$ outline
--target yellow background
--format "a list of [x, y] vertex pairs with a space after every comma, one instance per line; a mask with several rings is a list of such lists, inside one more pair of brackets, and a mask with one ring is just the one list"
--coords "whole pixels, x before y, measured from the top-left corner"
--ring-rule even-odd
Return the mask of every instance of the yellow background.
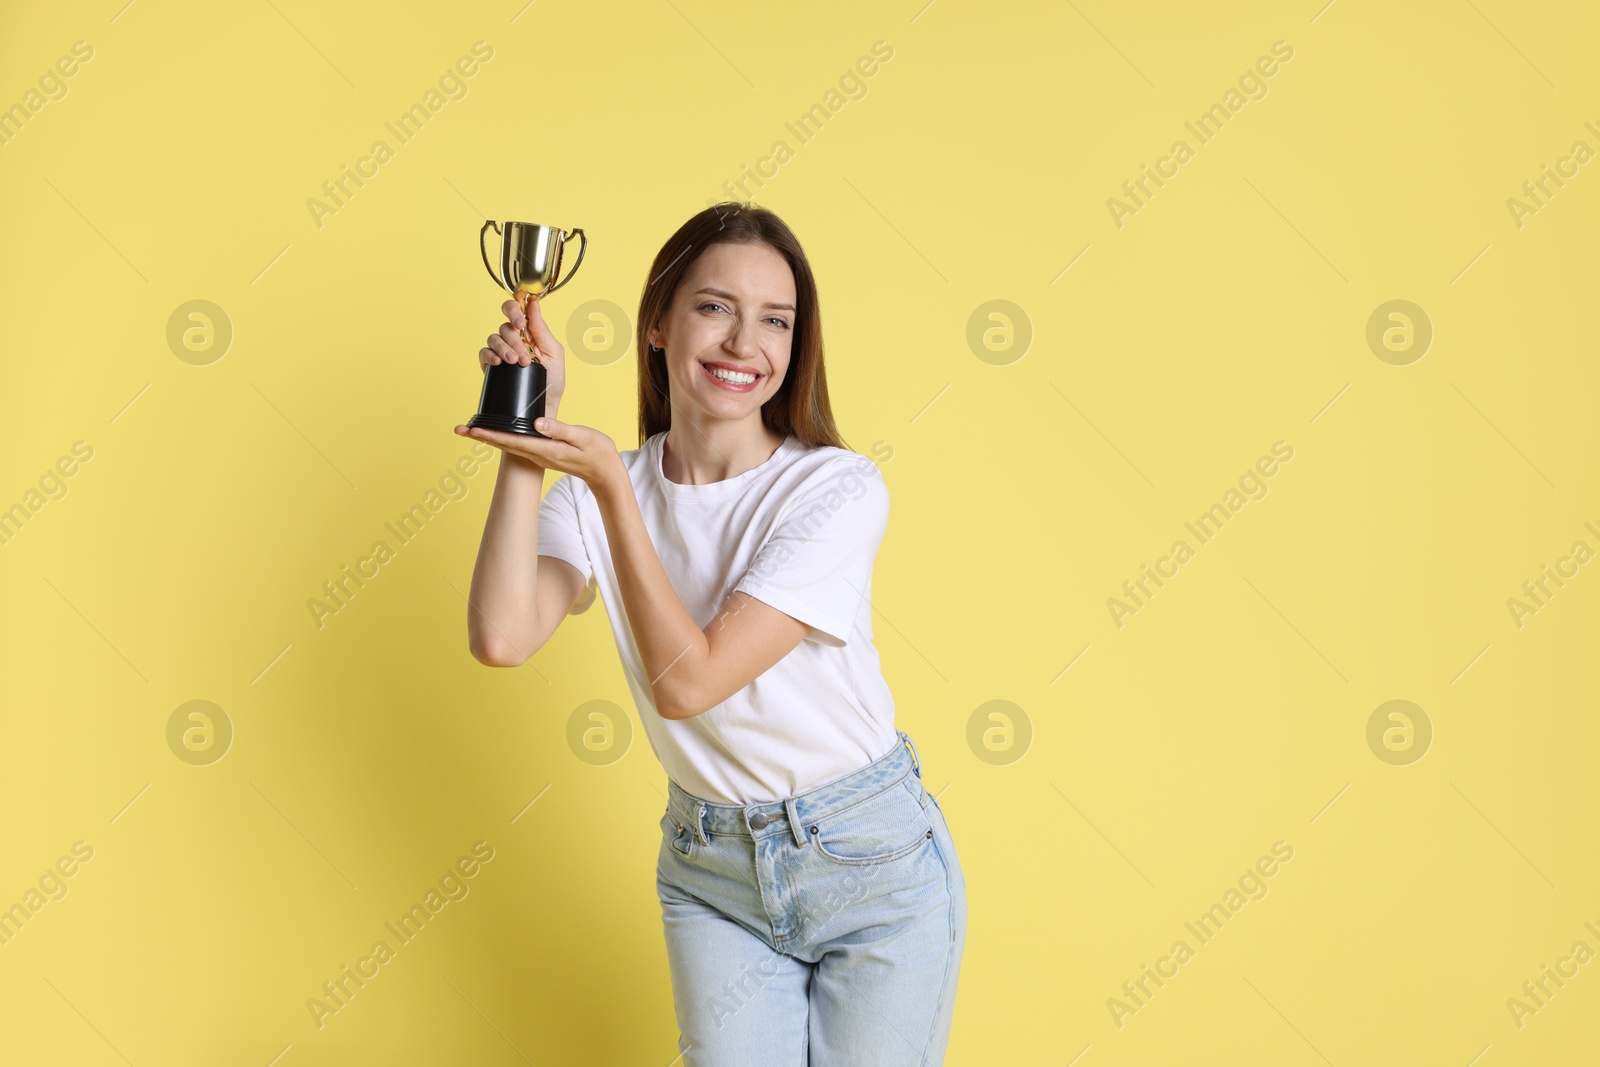
[[[1591, 561], [1519, 629], [1506, 602], [1600, 524], [1594, 328], [1600, 163], [1590, 162], [1520, 228], [1505, 203], [1600, 124], [1593, 8], [1574, 3], [1000, 5], [655, 3], [107, 3], [9, 8], [0, 38], [0, 106], [18, 101], [78, 39], [95, 54], [0, 152], [0, 339], [5, 361], [0, 507], [18, 503], [80, 439], [94, 454], [0, 551], [4, 663], [0, 907], [19, 901], [77, 840], [95, 853], [0, 952], [0, 1062], [26, 1064], [670, 1063], [678, 1052], [653, 875], [665, 779], [639, 730], [602, 609], [572, 618], [523, 670], [488, 670], [467, 653], [464, 598], [495, 474], [489, 465], [320, 630], [305, 605], [470, 451], [450, 429], [477, 409], [477, 354], [503, 300], [472, 251], [485, 216], [584, 227], [593, 247], [548, 314], [564, 339], [579, 303], [607, 299], [633, 315], [651, 257], [675, 228], [784, 138], [795, 153], [756, 196], [801, 236], [821, 283], [835, 411], [849, 445], [880, 460], [894, 503], [872, 593], [883, 668], [951, 824], [969, 882], [970, 924], [950, 1064], [1585, 1064], [1597, 1056], [1600, 962], [1590, 961], [1519, 1028], [1506, 1002], [1600, 925], [1594, 651], [1600, 566]], [[496, 850], [469, 887], [320, 1029], [305, 1006], [480, 839]], [[1120, 629], [1106, 603], [1281, 439], [1295, 451], [1253, 500]], [[320, 229], [305, 205], [481, 39], [494, 57]], [[600, 366], [570, 351], [564, 418], [636, 447], [634, 354]], [[1435, 335], [1422, 359], [1391, 366], [1366, 345], [1368, 317], [1395, 298], [1424, 308]], [[235, 732], [222, 760], [194, 767], [167, 745], [168, 719], [191, 699], [219, 705]], [[165, 337], [174, 309], [201, 298], [225, 310], [234, 340], [209, 366], [179, 360]], [[1422, 759], [1394, 766], [1367, 745], [1373, 709], [1398, 698], [1420, 706], [1434, 734]], [[568, 747], [568, 720], [591, 699], [626, 706], [630, 747], [597, 766]], [[1280, 39], [1295, 52], [1208, 145], [1184, 130]], [[1207, 945], [1184, 930], [1281, 839], [1295, 853]], [[806, 145], [785, 130], [881, 39], [894, 54]], [[975, 309], [998, 298], [1023, 309], [1031, 347], [982, 360], [966, 338]], [[1120, 229], [1106, 203], [1181, 136], [1196, 155]], [[1107, 1004], [1182, 937], [1196, 955], [1119, 1027]], [[973, 716], [995, 699], [1013, 703], [1011, 752], [968, 743]]]

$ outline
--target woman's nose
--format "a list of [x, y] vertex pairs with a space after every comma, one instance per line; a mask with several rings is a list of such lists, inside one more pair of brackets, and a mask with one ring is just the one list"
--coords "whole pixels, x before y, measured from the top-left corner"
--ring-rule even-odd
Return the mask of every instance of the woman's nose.
[[760, 354], [759, 332], [758, 334], [759, 322], [745, 321], [735, 325], [731, 334], [726, 343], [729, 348], [747, 359]]

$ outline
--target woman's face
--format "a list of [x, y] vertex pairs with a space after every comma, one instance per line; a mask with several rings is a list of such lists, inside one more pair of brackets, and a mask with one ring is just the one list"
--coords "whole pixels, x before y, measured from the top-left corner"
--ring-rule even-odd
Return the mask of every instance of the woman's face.
[[[796, 290], [792, 272], [784, 257], [765, 243], [718, 243], [701, 255], [681, 282], [661, 325], [650, 333], [650, 344], [665, 350], [665, 361], [675, 408], [688, 408], [713, 418], [735, 420], [755, 416], [781, 386], [789, 364], [795, 323]], [[713, 370], [733, 375], [734, 381], [714, 377]]]

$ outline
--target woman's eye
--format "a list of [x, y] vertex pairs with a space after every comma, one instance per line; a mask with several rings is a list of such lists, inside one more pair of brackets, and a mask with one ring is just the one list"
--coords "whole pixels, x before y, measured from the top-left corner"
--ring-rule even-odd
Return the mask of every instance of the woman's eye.
[[[724, 306], [717, 302], [713, 301], [709, 301], [698, 305], [697, 309], [703, 311], [713, 308], [723, 308]], [[780, 328], [787, 329], [791, 329], [789, 323], [780, 317], [772, 317], [765, 321], [776, 323]]]

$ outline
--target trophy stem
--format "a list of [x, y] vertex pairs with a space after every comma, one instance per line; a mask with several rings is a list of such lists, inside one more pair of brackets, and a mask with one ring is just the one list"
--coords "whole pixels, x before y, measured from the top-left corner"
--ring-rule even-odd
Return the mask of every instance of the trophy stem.
[[520, 294], [519, 302], [524, 313], [525, 325], [520, 331], [525, 344], [528, 349], [532, 362], [542, 364], [538, 352], [531, 338], [531, 328], [532, 306], [537, 297], [524, 289]]

